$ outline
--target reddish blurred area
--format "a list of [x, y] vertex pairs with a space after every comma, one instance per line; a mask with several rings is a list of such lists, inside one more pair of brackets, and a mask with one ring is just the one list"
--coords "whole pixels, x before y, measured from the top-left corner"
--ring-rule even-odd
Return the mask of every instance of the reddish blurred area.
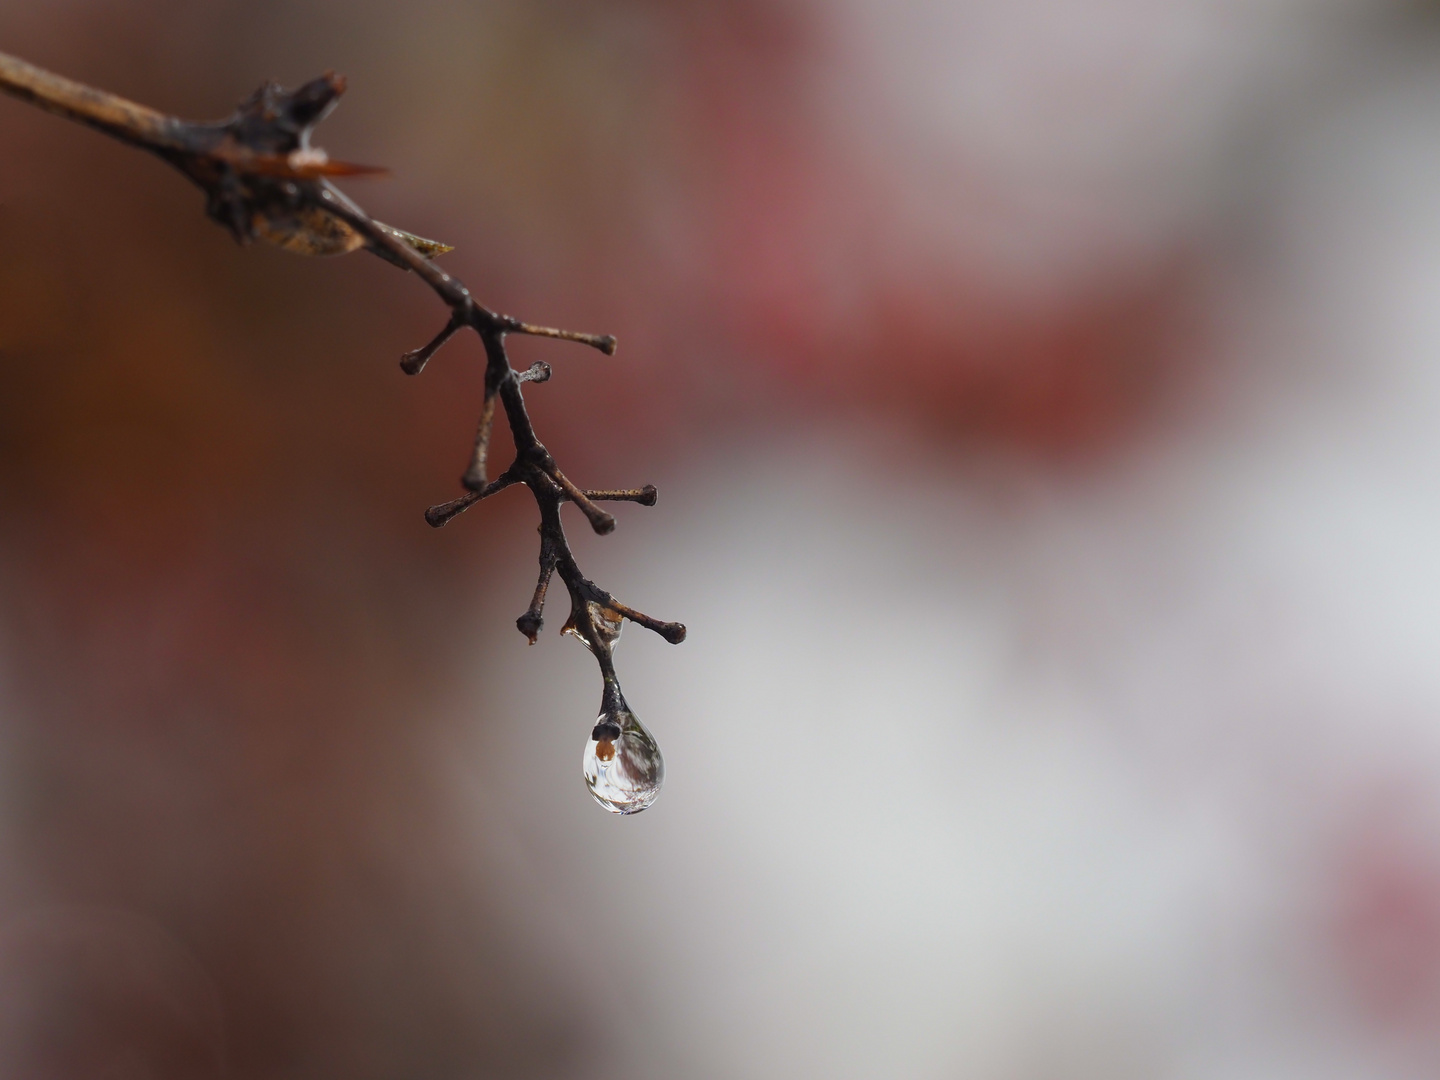
[[[1157, 248], [1129, 258], [1098, 244], [1085, 270], [1048, 289], [1040, 282], [1009, 291], [989, 279], [986, 230], [963, 231], [937, 252], [914, 238], [909, 217], [931, 211], [922, 181], [943, 184], [944, 216], [1024, 212], [979, 178], [887, 152], [882, 134], [843, 130], [874, 118], [848, 113], [822, 94], [827, 72], [846, 69], [846, 52], [822, 6], [762, 2], [663, 6], [666, 48], [677, 70], [678, 138], [666, 166], [682, 171], [686, 296], [631, 302], [663, 324], [667, 353], [695, 358], [692, 324], [672, 313], [701, 304], [731, 353], [752, 358], [804, 408], [873, 410], [971, 444], [1069, 457], [1106, 449], [1141, 426], [1175, 389], [1199, 331], [1196, 294], [1204, 289], [1206, 260], [1200, 238], [1178, 233]], [[937, 177], [906, 175], [917, 168]]]
[[1419, 785], [1401, 780], [1371, 795], [1344, 834], [1335, 869], [1338, 901], [1332, 922], [1335, 946], [1350, 990], [1366, 1016], [1392, 1030], [1420, 1032], [1432, 1031], [1440, 1004], [1440, 861], [1433, 845], [1435, 826], [1432, 808]]

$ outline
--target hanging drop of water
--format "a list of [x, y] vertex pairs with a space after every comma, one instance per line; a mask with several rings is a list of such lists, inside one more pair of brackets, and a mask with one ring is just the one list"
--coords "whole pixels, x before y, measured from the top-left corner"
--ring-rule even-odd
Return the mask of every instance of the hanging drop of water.
[[621, 701], [619, 708], [600, 714], [586, 744], [582, 765], [582, 772], [587, 788], [602, 807], [615, 814], [633, 814], [645, 809], [658, 797], [664, 778], [664, 762], [658, 745], [650, 733]]
[[[623, 618], [620, 613], [595, 601], [588, 601], [587, 606], [596, 632], [605, 643], [613, 649], [620, 637], [623, 629]], [[571, 635], [593, 652], [591, 642], [576, 628], [573, 614], [561, 632]]]

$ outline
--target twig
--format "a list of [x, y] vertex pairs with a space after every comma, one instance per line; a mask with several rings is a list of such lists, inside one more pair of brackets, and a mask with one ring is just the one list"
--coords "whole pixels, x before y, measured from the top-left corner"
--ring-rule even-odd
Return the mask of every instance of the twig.
[[[244, 101], [227, 121], [195, 122], [173, 117], [62, 77], [0, 52], [0, 90], [162, 157], [193, 180], [207, 195], [207, 213], [243, 243], [258, 239], [304, 254], [339, 254], [363, 248], [418, 276], [450, 309], [450, 319], [428, 344], [401, 357], [401, 368], [416, 375], [450, 338], [467, 327], [480, 337], [486, 358], [485, 391], [474, 451], [462, 481], [467, 493], [426, 511], [426, 521], [437, 529], [482, 499], [518, 483], [530, 489], [540, 513], [540, 575], [531, 604], [516, 626], [533, 644], [543, 624], [543, 609], [550, 580], [557, 573], [571, 597], [568, 625], [592, 650], [602, 671], [605, 708], [622, 701], [609, 643], [597, 623], [597, 613], [618, 614], [678, 644], [686, 636], [683, 624], [660, 622], [621, 603], [584, 576], [574, 558], [560, 519], [561, 503], [574, 502], [598, 534], [614, 530], [615, 518], [595, 504], [600, 501], [629, 501], [651, 506], [656, 502], [656, 489], [584, 491], [569, 480], [537, 437], [526, 409], [520, 385], [548, 381], [551, 366], [539, 361], [523, 374], [510, 367], [504, 340], [512, 333], [574, 341], [613, 356], [615, 337], [539, 327], [493, 311], [476, 302], [464, 284], [435, 265], [430, 258], [451, 248], [375, 221], [327, 179], [382, 171], [372, 167], [332, 161], [309, 141], [314, 126], [332, 109], [345, 89], [345, 79], [330, 72], [291, 92], [269, 82]], [[510, 426], [516, 457], [497, 479], [487, 482], [488, 449], [497, 400]]]

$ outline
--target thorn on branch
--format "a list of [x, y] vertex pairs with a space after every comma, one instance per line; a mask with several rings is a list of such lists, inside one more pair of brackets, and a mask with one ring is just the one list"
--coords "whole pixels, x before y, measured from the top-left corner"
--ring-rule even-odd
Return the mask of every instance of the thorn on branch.
[[542, 361], [536, 361], [524, 372], [517, 374], [516, 381], [522, 383], [542, 383], [547, 381], [551, 378], [552, 372], [550, 365]]

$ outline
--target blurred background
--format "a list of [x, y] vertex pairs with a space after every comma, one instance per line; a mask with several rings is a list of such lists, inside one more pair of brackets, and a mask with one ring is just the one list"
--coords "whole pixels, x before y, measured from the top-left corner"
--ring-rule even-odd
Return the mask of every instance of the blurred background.
[[616, 358], [551, 342], [515, 341], [516, 366], [545, 358], [556, 377], [528, 395], [541, 437], [584, 486], [659, 485], [658, 507], [621, 506], [611, 538], [569, 526], [585, 571], [630, 604], [691, 628], [678, 649], [632, 626], [616, 654], [629, 701], [666, 749], [668, 788], [647, 814], [612, 819], [582, 789], [579, 758], [600, 699], [595, 667], [555, 611], [535, 648], [512, 629], [534, 586], [534, 504], [511, 491], [433, 532], [420, 513], [458, 493], [481, 393], [479, 348], [462, 338], [411, 380], [396, 365], [445, 321], [430, 293], [376, 258], [313, 260], [236, 244], [204, 217], [201, 194], [160, 162], [4, 97], [0, 115], [0, 1074], [20, 1078], [974, 1078], [978, 1080], [1360, 1080], [1440, 1073], [1440, 7], [1394, 0], [411, 0], [0, 1], [0, 50], [184, 116], [219, 117], [268, 77], [293, 85], [335, 68], [352, 87], [319, 139], [333, 155], [395, 170], [347, 189], [383, 221], [457, 245], [443, 261], [489, 305], [537, 322], [619, 335]]

